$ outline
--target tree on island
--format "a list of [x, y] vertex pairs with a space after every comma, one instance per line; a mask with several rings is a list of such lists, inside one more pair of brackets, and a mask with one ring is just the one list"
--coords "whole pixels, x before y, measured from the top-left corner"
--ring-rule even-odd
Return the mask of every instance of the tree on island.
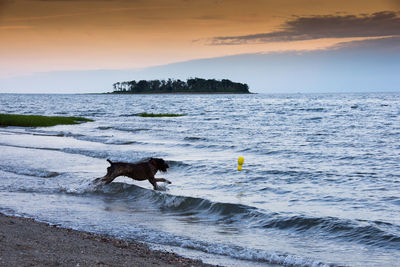
[[175, 80], [174, 79], [162, 80], [152, 80], [146, 81], [146, 80], [117, 82], [113, 84], [114, 91], [111, 93], [122, 94], [134, 94], [157, 93], [250, 93], [249, 88], [247, 84], [233, 82], [227, 79], [217, 80], [213, 79], [191, 78], [185, 82], [179, 79]]

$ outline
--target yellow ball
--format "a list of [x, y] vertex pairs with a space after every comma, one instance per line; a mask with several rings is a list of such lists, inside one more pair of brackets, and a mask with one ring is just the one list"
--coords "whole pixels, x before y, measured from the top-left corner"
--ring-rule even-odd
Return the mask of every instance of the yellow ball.
[[239, 157], [238, 160], [238, 171], [241, 171], [242, 170], [242, 166], [244, 162], [244, 157]]

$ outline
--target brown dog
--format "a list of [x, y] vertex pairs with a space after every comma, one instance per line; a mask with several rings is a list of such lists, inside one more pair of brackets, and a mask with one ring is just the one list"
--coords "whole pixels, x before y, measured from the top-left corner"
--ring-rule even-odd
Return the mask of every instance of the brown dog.
[[157, 188], [157, 182], [166, 182], [170, 184], [171, 182], [163, 178], [156, 178], [154, 177], [158, 170], [159, 171], [166, 172], [169, 167], [167, 163], [163, 159], [159, 158], [151, 158], [147, 161], [138, 163], [113, 162], [108, 159], [106, 160], [112, 165], [107, 168], [107, 174], [103, 177], [98, 178], [93, 182], [101, 182], [105, 184], [111, 183], [116, 177], [121, 176], [126, 176], [139, 181], [149, 180], [149, 181], [153, 186], [155, 191]]

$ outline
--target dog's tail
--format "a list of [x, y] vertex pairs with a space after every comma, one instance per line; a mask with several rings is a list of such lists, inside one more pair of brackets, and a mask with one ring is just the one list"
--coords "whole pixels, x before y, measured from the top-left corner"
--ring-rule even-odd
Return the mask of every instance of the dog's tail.
[[106, 160], [112, 165], [114, 163], [109, 159]]

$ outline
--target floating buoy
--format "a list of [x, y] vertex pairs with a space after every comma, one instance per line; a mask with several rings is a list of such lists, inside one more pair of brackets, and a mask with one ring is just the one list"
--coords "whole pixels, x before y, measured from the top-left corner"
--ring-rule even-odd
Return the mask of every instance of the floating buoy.
[[242, 166], [244, 162], [244, 157], [241, 157], [241, 155], [238, 159], [238, 171], [241, 171], [242, 170]]

